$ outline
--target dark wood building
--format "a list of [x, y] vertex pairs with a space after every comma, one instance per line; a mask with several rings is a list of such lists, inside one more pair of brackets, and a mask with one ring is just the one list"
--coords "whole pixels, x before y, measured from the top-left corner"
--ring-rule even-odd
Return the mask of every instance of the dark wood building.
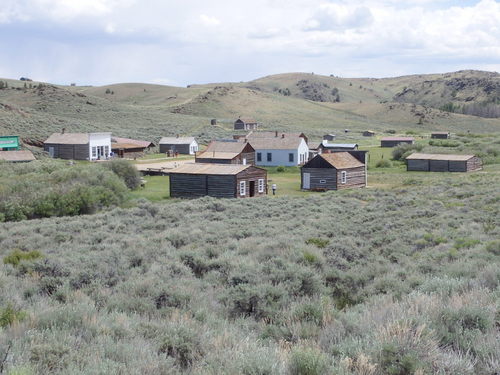
[[195, 155], [199, 150], [199, 146], [197, 142], [194, 137], [181, 137], [178, 136], [174, 137], [164, 137], [160, 139], [159, 146], [159, 152], [162, 153], [173, 152], [173, 153], [177, 152], [181, 154]]
[[363, 132], [362, 135], [367, 137], [371, 137], [375, 136], [375, 132], [370, 130], [367, 130]]
[[234, 126], [234, 130], [256, 130], [258, 127], [258, 122], [251, 118], [239, 118], [235, 121]]
[[434, 132], [432, 133], [431, 134], [431, 138], [434, 139], [449, 139], [450, 137], [450, 132]]
[[111, 137], [111, 149], [115, 155], [122, 158], [125, 157], [138, 157], [142, 156], [144, 152], [154, 146], [153, 142], [132, 139], [117, 137]]
[[474, 155], [458, 155], [436, 154], [413, 153], [406, 158], [407, 162], [407, 171], [420, 171], [443, 172], [468, 172], [482, 169], [482, 164], [481, 159]]
[[349, 188], [360, 188], [366, 186], [366, 165], [364, 161], [366, 152], [362, 151], [354, 151], [352, 154], [348, 152], [338, 152], [322, 154], [318, 154], [301, 168], [301, 189], [322, 191], [331, 190], [337, 190]]
[[196, 163], [206, 163], [229, 164], [255, 165], [255, 149], [247, 142], [243, 142], [235, 140], [226, 140], [222, 141], [213, 141], [207, 146], [206, 150], [196, 154], [195, 159]]
[[415, 140], [413, 137], [385, 137], [381, 139], [381, 147], [394, 147], [399, 145], [400, 144], [414, 144]]
[[249, 165], [223, 165], [194, 163], [196, 164], [185, 164], [175, 169], [170, 172], [170, 197], [194, 198], [206, 196], [225, 198], [245, 198], [259, 196], [263, 196], [267, 194], [267, 171], [261, 168]]

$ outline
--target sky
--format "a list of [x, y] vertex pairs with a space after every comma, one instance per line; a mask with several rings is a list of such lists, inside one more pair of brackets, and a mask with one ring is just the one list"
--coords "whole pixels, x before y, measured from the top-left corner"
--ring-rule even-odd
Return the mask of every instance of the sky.
[[307, 72], [344, 77], [391, 77], [409, 74], [440, 73], [468, 69], [500, 71], [500, 0], [460, 1], [438, 0], [199, 0], [0, 0], [0, 78], [28, 77], [36, 80], [60, 84], [97, 85], [128, 82], [153, 83], [178, 86], [198, 83], [247, 81], [268, 75], [291, 72]]

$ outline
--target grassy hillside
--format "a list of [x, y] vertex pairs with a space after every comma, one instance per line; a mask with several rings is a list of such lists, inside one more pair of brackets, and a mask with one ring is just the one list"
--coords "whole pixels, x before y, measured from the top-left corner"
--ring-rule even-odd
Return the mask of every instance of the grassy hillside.
[[[179, 134], [196, 136], [205, 142], [213, 138], [231, 136], [233, 121], [239, 116], [251, 116], [261, 122], [264, 129], [304, 131], [314, 139], [326, 132], [340, 133], [346, 128], [356, 131], [371, 129], [381, 132], [392, 129], [401, 132], [409, 130], [425, 133], [435, 130], [448, 130], [455, 132], [491, 133], [500, 130], [500, 118], [490, 119], [441, 111], [432, 107], [442, 105], [433, 98], [442, 94], [446, 103], [449, 98], [442, 92], [449, 82], [459, 80], [475, 80], [474, 90], [488, 91], [498, 75], [492, 73], [470, 71], [438, 75], [425, 75], [378, 79], [363, 78], [353, 79], [302, 73], [284, 74], [266, 77], [249, 82], [202, 85], [192, 85], [188, 88], [132, 83], [95, 87], [73, 87], [44, 84], [40, 89], [37, 82], [24, 82], [7, 79], [8, 88], [0, 89], [0, 134], [18, 134], [27, 140], [40, 141], [64, 127], [69, 131], [111, 131], [116, 135], [156, 141], [162, 136]], [[424, 86], [434, 81], [435, 90], [418, 98], [400, 94], [411, 87]], [[466, 105], [479, 104], [486, 100], [493, 100], [492, 94], [486, 98], [478, 94]], [[473, 94], [456, 91], [456, 98]], [[218, 119], [218, 126], [209, 125], [212, 118]]]
[[398, 189], [369, 189], [318, 194], [305, 197], [234, 200], [203, 199], [160, 205], [141, 201], [137, 207], [90, 216], [38, 220], [0, 224], [0, 330], [0, 367], [7, 374], [185, 373], [194, 374], [453, 374], [494, 374], [498, 367], [500, 349], [497, 334], [500, 273], [498, 174], [428, 174], [425, 185], [408, 184]]

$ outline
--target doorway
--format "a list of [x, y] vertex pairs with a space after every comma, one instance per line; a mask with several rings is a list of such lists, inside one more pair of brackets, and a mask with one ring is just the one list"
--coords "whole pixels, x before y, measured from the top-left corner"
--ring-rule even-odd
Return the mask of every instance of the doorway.
[[255, 181], [249, 181], [249, 196], [251, 197], [255, 196]]

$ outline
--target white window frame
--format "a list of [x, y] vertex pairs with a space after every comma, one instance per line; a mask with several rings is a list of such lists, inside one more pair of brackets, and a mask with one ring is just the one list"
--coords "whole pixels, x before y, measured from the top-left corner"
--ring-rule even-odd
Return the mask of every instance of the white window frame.
[[318, 181], [320, 182], [318, 183], [322, 184], [326, 184], [326, 180], [323, 179]]
[[264, 191], [265, 186], [264, 181], [264, 179], [258, 179], [258, 191], [259, 193], [263, 193]]
[[96, 159], [97, 157], [97, 148], [98, 147], [94, 146], [92, 148], [92, 159]]
[[344, 184], [347, 182], [347, 172], [345, 171], [341, 171], [341, 183]]
[[246, 194], [246, 181], [240, 181], [240, 182], [239, 188], [240, 196], [245, 196]]
[[109, 157], [109, 146], [107, 145], [105, 146], [104, 147], [104, 153], [106, 158]]

